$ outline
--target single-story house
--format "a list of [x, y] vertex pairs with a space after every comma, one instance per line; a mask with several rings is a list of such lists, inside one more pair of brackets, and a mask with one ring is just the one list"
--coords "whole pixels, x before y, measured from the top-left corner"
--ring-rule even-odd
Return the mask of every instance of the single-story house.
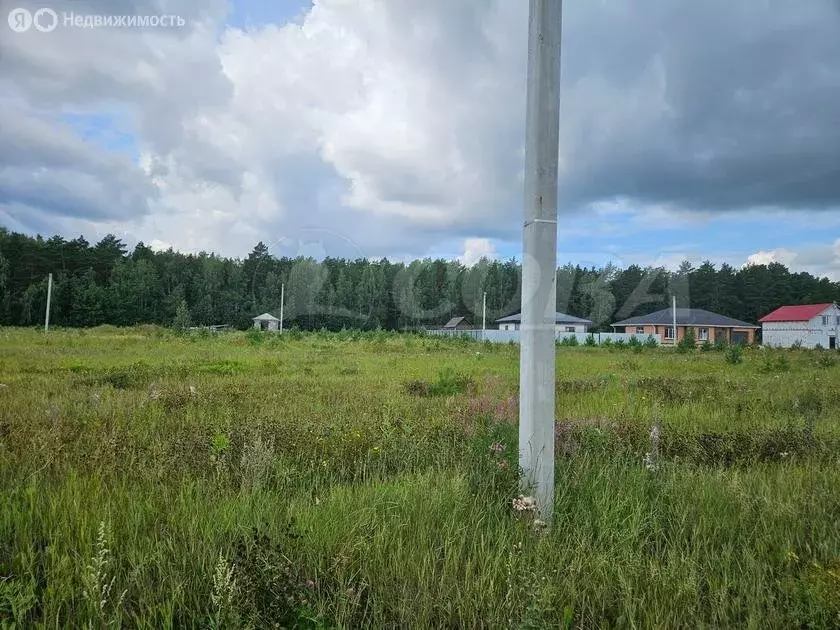
[[254, 328], [260, 330], [277, 331], [279, 328], [279, 324], [280, 320], [269, 313], [265, 313], [253, 318]]
[[753, 343], [755, 339], [755, 333], [761, 327], [702, 309], [676, 308], [676, 340], [673, 327], [674, 309], [666, 308], [649, 314], [633, 317], [610, 324], [616, 332], [622, 332], [640, 335], [660, 335], [663, 344], [673, 344], [683, 338], [687, 328], [693, 328], [694, 336], [698, 344], [708, 340], [711, 344], [722, 338], [728, 343], [738, 344]]
[[452, 317], [443, 327], [444, 330], [470, 330], [473, 328], [469, 321], [468, 321], [466, 317]]
[[[585, 333], [592, 322], [591, 320], [580, 318], [563, 313], [555, 312], [555, 331], [561, 333]], [[498, 325], [499, 330], [519, 330], [521, 326], [521, 313], [517, 313], [512, 315], [495, 320]]]
[[833, 303], [824, 303], [820, 304], [798, 305], [783, 306], [767, 314], [759, 320], [762, 326], [762, 345], [780, 347], [791, 347], [797, 344], [810, 349], [819, 345], [824, 348], [837, 349], [840, 336], [840, 307]]

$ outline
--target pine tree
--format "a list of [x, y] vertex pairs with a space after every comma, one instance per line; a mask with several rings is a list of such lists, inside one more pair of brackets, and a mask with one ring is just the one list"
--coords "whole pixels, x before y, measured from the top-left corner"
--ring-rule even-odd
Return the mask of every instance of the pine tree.
[[191, 324], [191, 320], [189, 308], [186, 301], [182, 299], [178, 304], [173, 322], [173, 327], [176, 331], [183, 332], [189, 329]]
[[687, 326], [683, 337], [677, 344], [677, 351], [681, 353], [692, 351], [696, 349], [696, 341], [693, 327]]
[[[47, 273], [54, 273], [51, 320], [58, 325], [89, 326], [100, 324], [171, 323], [184, 302], [190, 321], [202, 324], [225, 323], [244, 329], [257, 312], [277, 310], [281, 281], [286, 283], [286, 313], [303, 327], [381, 326], [392, 329], [418, 325], [439, 325], [453, 315], [472, 315], [475, 323], [480, 324], [482, 295], [486, 290], [488, 322], [521, 309], [521, 267], [514, 259], [504, 263], [483, 260], [467, 269], [461, 262], [425, 259], [407, 264], [368, 260], [273, 258], [264, 244], [259, 242], [246, 260], [223, 258], [210, 254], [186, 255], [173, 250], [155, 251], [139, 242], [130, 256], [121, 240], [109, 235], [93, 246], [82, 236], [69, 240], [56, 235], [47, 239], [10, 232], [0, 226], [0, 325], [36, 324], [44, 317]], [[840, 283], [803, 272], [792, 273], [779, 263], [738, 268], [705, 262], [695, 269], [688, 262], [671, 274], [661, 268], [630, 267], [622, 271], [610, 266], [601, 269], [567, 265], [558, 270], [557, 310], [594, 320], [599, 328], [625, 317], [647, 313], [670, 305], [670, 295], [676, 294], [679, 305], [707, 309], [751, 323], [782, 304], [822, 303], [840, 300]]]
[[105, 310], [108, 303], [108, 298], [106, 290], [96, 282], [96, 277], [93, 269], [89, 268], [86, 272], [74, 278], [71, 283], [72, 304], [68, 319], [70, 324], [74, 326], [95, 326], [106, 322]]
[[3, 255], [2, 251], [0, 249], [0, 291], [3, 291], [5, 289], [8, 272], [9, 265], [7, 259]]

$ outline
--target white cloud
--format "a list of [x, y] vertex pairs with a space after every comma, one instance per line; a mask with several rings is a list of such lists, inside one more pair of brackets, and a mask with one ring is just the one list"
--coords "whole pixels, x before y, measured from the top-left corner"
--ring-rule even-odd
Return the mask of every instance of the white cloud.
[[[187, 16], [186, 29], [58, 29], [52, 33], [1, 34], [0, 41], [0, 101], [14, 159], [0, 161], [0, 212], [30, 229], [113, 232], [190, 251], [202, 249], [243, 256], [257, 240], [295, 252], [322, 251], [327, 255], [419, 256], [441, 242], [463, 244], [463, 261], [495, 254], [494, 245], [519, 242], [527, 3], [504, 0], [319, 0], [296, 22], [245, 29], [224, 27], [226, 5], [220, 0], [144, 0], [130, 4], [137, 10]], [[778, 130], [773, 102], [786, 112], [811, 113], [788, 125], [802, 152], [836, 165], [830, 134], [821, 153], [806, 142], [814, 139], [813, 129], [840, 129], [823, 123], [838, 79], [835, 64], [814, 65], [813, 59], [830, 61], [838, 46], [819, 9], [787, 8], [756, 14], [747, 0], [735, 7], [686, 5], [687, 18], [668, 1], [653, 3], [644, 16], [618, 1], [566, 6], [561, 135], [561, 236], [613, 239], [650, 229], [706, 227], [709, 215], [700, 212], [708, 194], [715, 212], [747, 189], [763, 200], [775, 199], [761, 167], [748, 141], [772, 136], [751, 122], [770, 119]], [[113, 148], [68, 132], [67, 113], [124, 118], [132, 128], [131, 147]], [[694, 35], [694, 27], [727, 37], [734, 78], [707, 69], [708, 39]], [[814, 34], [781, 68], [776, 57], [739, 54], [777, 51], [774, 33], [790, 33], [793, 39], [810, 28]], [[77, 0], [56, 9], [101, 15], [113, 7], [102, 0]], [[736, 185], [725, 195], [727, 173], [744, 176], [752, 188]], [[774, 165], [783, 170], [792, 158], [780, 150]], [[755, 28], [746, 44], [738, 27], [746, 22]], [[660, 248], [663, 265], [683, 254]], [[792, 99], [812, 91], [817, 98], [802, 105]], [[778, 94], [778, 76], [794, 87]], [[778, 194], [780, 208], [791, 200]]]
[[[54, 103], [53, 116], [70, 102], [76, 111], [89, 112], [115, 106], [129, 108], [135, 121], [141, 168], [151, 182], [146, 204], [128, 217], [112, 214], [79, 216], [70, 223], [90, 229], [91, 220], [99, 232], [125, 230], [146, 241], [158, 239], [188, 251], [204, 248], [240, 255], [257, 240], [280, 243], [314, 228], [334, 231], [341, 255], [351, 251], [420, 255], [440, 236], [473, 231], [479, 220], [498, 218], [519, 195], [508, 183], [518, 168], [516, 131], [521, 125], [522, 94], [511, 96], [510, 82], [525, 51], [511, 55], [511, 42], [524, 36], [524, 12], [521, 6], [512, 13], [520, 24], [517, 35], [500, 37], [500, 28], [510, 26], [511, 8], [505, 1], [452, 7], [441, 0], [428, 3], [321, 0], [299, 22], [250, 30], [226, 29], [218, 39], [210, 22], [197, 19], [186, 34], [58, 29], [56, 38], [19, 38], [3, 45], [28, 75], [12, 82], [17, 94], [30, 103]], [[76, 172], [77, 182], [84, 183], [86, 173]]]
[[769, 264], [774, 262], [781, 263], [793, 271], [804, 271], [820, 277], [827, 277], [834, 281], [840, 281], [840, 237], [830, 244], [814, 244], [806, 245], [792, 249], [781, 248], [773, 250], [766, 250], [755, 252], [747, 257], [745, 264]]
[[483, 258], [491, 259], [496, 257], [497, 253], [494, 245], [489, 239], [483, 238], [468, 238], [464, 240], [463, 251], [459, 259], [465, 266], [472, 266], [477, 263]]
[[148, 246], [152, 249], [156, 251], [165, 251], [172, 248], [172, 244], [158, 239], [153, 239]]
[[765, 250], [759, 251], [748, 256], [745, 265], [768, 265], [772, 263], [780, 263], [787, 266], [794, 262], [797, 256], [796, 253], [784, 248], [780, 248], [773, 250]]

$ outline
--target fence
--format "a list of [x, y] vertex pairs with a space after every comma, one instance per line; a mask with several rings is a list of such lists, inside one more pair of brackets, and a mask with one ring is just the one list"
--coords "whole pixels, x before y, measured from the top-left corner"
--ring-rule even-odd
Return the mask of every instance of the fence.
[[[430, 329], [425, 331], [426, 334], [439, 336], [468, 338], [480, 341], [484, 340], [494, 343], [520, 343], [520, 330], [464, 330]], [[661, 346], [661, 335], [638, 335], [631, 333], [574, 333], [555, 331], [555, 340], [560, 343], [564, 339], [574, 337], [580, 345], [584, 345], [588, 337], [592, 336], [596, 344], [600, 345], [609, 339], [611, 343], [621, 341], [628, 343], [633, 337], [644, 344], [651, 336], [657, 344]]]

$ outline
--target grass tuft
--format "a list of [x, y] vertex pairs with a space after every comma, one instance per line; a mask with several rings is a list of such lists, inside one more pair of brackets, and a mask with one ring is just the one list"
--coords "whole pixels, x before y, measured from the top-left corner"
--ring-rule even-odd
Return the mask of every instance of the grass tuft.
[[695, 627], [832, 628], [840, 626], [840, 531], [836, 526], [840, 505], [840, 385], [827, 352], [740, 350], [677, 353], [654, 347], [564, 347], [557, 357], [555, 444], [557, 481], [553, 523], [542, 523], [518, 485], [518, 347], [375, 331], [190, 334], [104, 327], [85, 331], [4, 330], [0, 378], [0, 627], [428, 628], [433, 627]]

